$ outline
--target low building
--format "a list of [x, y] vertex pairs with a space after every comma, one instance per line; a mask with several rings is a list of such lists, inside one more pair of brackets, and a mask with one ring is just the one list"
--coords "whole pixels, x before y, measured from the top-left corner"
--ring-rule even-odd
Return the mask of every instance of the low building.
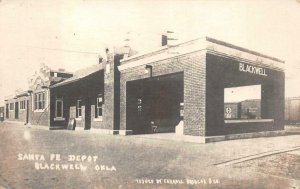
[[119, 86], [120, 81], [119, 74], [117, 67], [120, 63], [120, 60], [126, 55], [130, 55], [132, 51], [128, 48], [113, 48], [110, 53], [107, 48], [107, 55], [106, 59], [102, 59], [99, 64], [77, 71], [74, 76], [62, 82], [56, 84], [50, 87], [51, 95], [50, 102], [51, 100], [51, 108], [50, 119], [51, 125], [50, 129], [63, 129], [67, 128], [69, 122], [74, 118], [76, 125], [74, 130], [83, 130], [96, 129], [101, 132], [115, 134], [119, 133], [119, 95], [120, 97]]
[[50, 103], [50, 95], [49, 88], [50, 86], [62, 81], [67, 78], [71, 77], [72, 73], [68, 73], [63, 70], [53, 70], [46, 66], [42, 65], [38, 72], [35, 73], [29, 80], [29, 89], [26, 91], [16, 92], [16, 94], [6, 98], [5, 101], [5, 117], [7, 121], [16, 121], [21, 122], [25, 124], [39, 125], [50, 126], [50, 109], [49, 111]]

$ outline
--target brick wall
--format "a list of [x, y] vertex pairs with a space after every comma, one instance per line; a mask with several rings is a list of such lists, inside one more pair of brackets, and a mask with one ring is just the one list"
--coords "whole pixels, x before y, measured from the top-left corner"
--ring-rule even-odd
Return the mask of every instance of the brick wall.
[[[53, 88], [51, 88], [51, 126], [56, 127], [67, 128], [68, 122], [70, 118], [76, 118], [76, 119], [76, 127], [85, 128], [85, 124], [86, 120], [85, 115], [85, 111], [87, 104], [86, 105], [87, 99], [90, 103], [89, 104], [91, 111], [91, 128], [103, 129], [107, 128], [106, 122], [103, 119], [108, 114], [103, 114], [102, 122], [100, 118], [96, 118], [95, 113], [96, 101], [99, 94], [103, 95], [104, 91], [104, 85], [103, 81], [104, 79], [103, 70], [100, 70], [76, 82], [61, 86]], [[63, 121], [59, 120], [55, 120], [55, 102], [56, 98], [63, 99], [63, 107], [64, 111], [63, 115], [65, 120]], [[82, 105], [81, 109], [82, 113], [81, 119], [76, 117], [76, 112], [77, 100], [81, 99]], [[106, 102], [104, 98], [104, 103], [102, 107], [104, 112], [106, 108]], [[112, 117], [111, 115], [108, 116]]]
[[119, 96], [120, 74], [117, 68], [117, 67], [120, 63], [120, 59], [124, 56], [120, 55], [116, 55], [110, 54], [108, 56], [108, 61], [104, 63], [104, 95], [103, 116], [103, 122], [106, 124], [97, 124], [103, 129], [117, 130], [119, 127]]
[[[232, 59], [209, 54], [207, 54], [207, 78], [206, 105], [207, 103], [206, 111], [207, 115], [206, 126], [206, 135], [221, 135], [233, 133], [238, 133], [253, 132], [271, 130], [282, 130], [284, 125], [284, 72], [274, 70], [270, 69], [266, 69], [267, 76], [263, 76], [239, 71], [239, 61]], [[274, 119], [274, 122], [270, 123], [248, 123], [230, 124], [224, 123], [224, 88], [243, 86], [248, 86], [250, 85], [261, 85], [261, 104], [260, 113], [262, 119]]]
[[[147, 65], [151, 65], [153, 68], [153, 77], [158, 76], [175, 73], [183, 72], [184, 76], [184, 109], [185, 113], [184, 122], [184, 135], [205, 136], [205, 100], [206, 72], [206, 68], [205, 59], [206, 55], [204, 51], [200, 51], [195, 53], [189, 54], [183, 56], [160, 61], [152, 63], [147, 63]], [[120, 129], [123, 131], [131, 127], [127, 125], [126, 104], [128, 100], [126, 96], [126, 82], [141, 79], [149, 77], [149, 74], [145, 73], [145, 65], [141, 65], [143, 66], [139, 66], [121, 71], [120, 80], [121, 81], [120, 88]], [[126, 63], [130, 65], [130, 62]]]

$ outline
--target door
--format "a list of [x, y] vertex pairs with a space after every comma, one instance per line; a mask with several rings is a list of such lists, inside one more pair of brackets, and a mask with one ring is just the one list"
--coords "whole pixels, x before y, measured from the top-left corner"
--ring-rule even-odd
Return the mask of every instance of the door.
[[27, 100], [26, 103], [27, 103], [26, 106], [26, 124], [30, 123], [29, 122], [29, 100]]
[[15, 102], [15, 119], [19, 119], [19, 103], [17, 102]]
[[9, 118], [9, 104], [6, 104], [6, 118]]
[[89, 130], [91, 127], [91, 105], [90, 98], [86, 98], [85, 103], [85, 130]]

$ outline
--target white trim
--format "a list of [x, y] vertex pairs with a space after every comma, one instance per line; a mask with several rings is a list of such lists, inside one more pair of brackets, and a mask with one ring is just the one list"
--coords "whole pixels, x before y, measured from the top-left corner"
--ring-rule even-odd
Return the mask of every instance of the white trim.
[[79, 117], [74, 119], [77, 121], [82, 121], [82, 116]]
[[274, 119], [241, 119], [239, 120], [224, 120], [224, 123], [257, 123], [255, 122], [259, 123], [270, 122], [274, 122]]
[[44, 109], [36, 109], [38, 110], [34, 110], [34, 112], [44, 112], [46, 110]]
[[99, 116], [101, 117], [94, 118], [93, 121], [98, 122], [102, 122], [103, 120], [103, 116]]

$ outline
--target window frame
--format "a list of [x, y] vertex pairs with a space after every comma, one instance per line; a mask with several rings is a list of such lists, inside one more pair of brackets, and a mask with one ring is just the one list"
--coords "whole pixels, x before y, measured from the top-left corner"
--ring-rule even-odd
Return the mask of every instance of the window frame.
[[[76, 118], [81, 118], [82, 116], [82, 99], [78, 99], [76, 102]], [[81, 106], [79, 108], [79, 101], [80, 103]], [[80, 111], [80, 116], [79, 114]]]
[[11, 103], [9, 103], [9, 111], [14, 111], [15, 109], [15, 103], [13, 102]]
[[33, 98], [34, 96], [34, 100], [32, 101], [34, 101], [33, 106], [34, 104], [34, 111], [42, 111], [46, 109], [46, 91], [44, 91], [40, 92], [34, 93]]
[[25, 110], [26, 108], [26, 101], [25, 100], [21, 100], [20, 102], [19, 100], [19, 109], [21, 110]]
[[[99, 94], [96, 99], [95, 114], [95, 116], [96, 120], [98, 118], [102, 118], [103, 114], [103, 95], [101, 94]], [[99, 103], [99, 100], [101, 97], [101, 101], [100, 104], [101, 102], [100, 107], [98, 103]], [[100, 109], [101, 111], [101, 115], [99, 115]]]

